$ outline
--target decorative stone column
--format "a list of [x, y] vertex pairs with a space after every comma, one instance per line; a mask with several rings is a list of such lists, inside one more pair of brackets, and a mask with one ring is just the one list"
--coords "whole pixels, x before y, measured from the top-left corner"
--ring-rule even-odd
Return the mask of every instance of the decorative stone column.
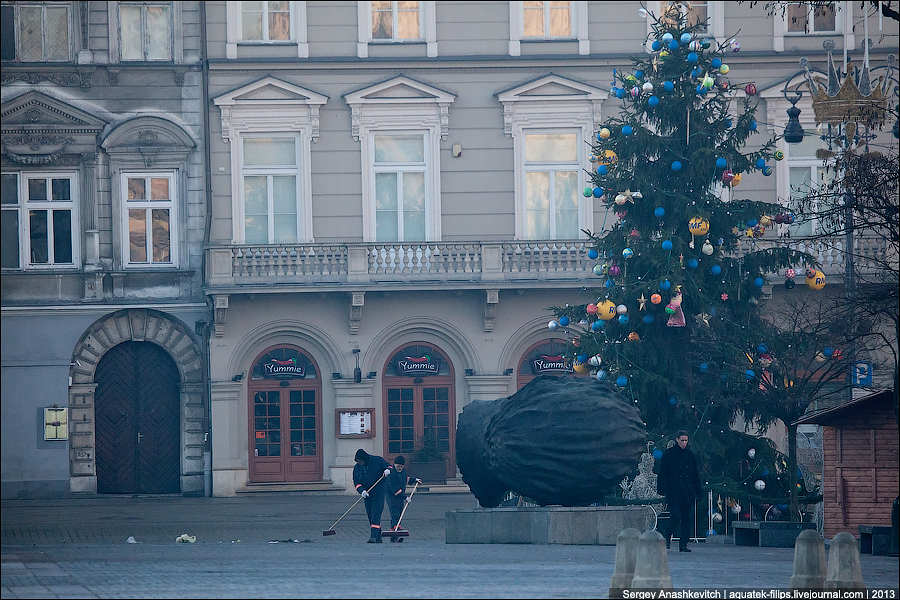
[[246, 485], [249, 477], [249, 445], [247, 429], [248, 424], [247, 403], [242, 382], [212, 382], [211, 389], [211, 429], [213, 433], [212, 467], [213, 483], [213, 496], [234, 496], [237, 489]]
[[[468, 394], [467, 403], [476, 400], [494, 400], [508, 396], [512, 393], [513, 376], [509, 375], [475, 375], [464, 377], [468, 386]], [[464, 407], [458, 401], [457, 405], [458, 411]]]
[[92, 383], [72, 384], [69, 388], [69, 439], [70, 461], [70, 491], [74, 493], [97, 493], [97, 483], [95, 457], [95, 424], [94, 401], [96, 384]]

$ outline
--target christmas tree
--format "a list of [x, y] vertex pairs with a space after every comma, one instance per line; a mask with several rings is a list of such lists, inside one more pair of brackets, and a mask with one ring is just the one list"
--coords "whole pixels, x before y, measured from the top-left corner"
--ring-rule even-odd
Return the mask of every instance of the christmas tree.
[[[571, 334], [575, 371], [614, 381], [639, 408], [659, 454], [678, 429], [686, 429], [702, 466], [703, 481], [723, 493], [743, 492], [758, 498], [787, 496], [787, 484], [753, 488], [759, 473], [784, 468], [770, 442], [730, 429], [745, 393], [759, 384], [750, 363], [748, 328], [758, 321], [766, 275], [792, 265], [816, 263], [812, 257], [786, 248], [756, 247], [756, 241], [773, 222], [791, 222], [792, 217], [781, 205], [740, 199], [739, 184], [748, 173], [773, 174], [773, 161], [782, 159], [774, 135], [749, 151], [745, 146], [758, 133], [756, 85], [751, 82], [731, 83], [726, 57], [740, 48], [732, 38], [720, 44], [697, 33], [702, 25], [690, 26], [675, 7], [654, 23], [648, 39], [652, 52], [634, 59], [630, 72], [614, 71], [613, 94], [622, 101], [620, 111], [601, 125], [592, 144], [592, 186], [583, 195], [596, 197], [616, 215], [616, 223], [588, 236], [592, 243], [588, 255], [601, 285], [586, 304], [552, 308], [556, 315], [549, 327], [562, 327]], [[745, 96], [738, 99], [735, 88], [743, 89]]]

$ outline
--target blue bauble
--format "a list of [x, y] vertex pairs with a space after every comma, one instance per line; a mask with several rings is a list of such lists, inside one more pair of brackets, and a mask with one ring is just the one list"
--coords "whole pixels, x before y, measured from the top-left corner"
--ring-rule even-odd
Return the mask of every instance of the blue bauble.
[[697, 94], [701, 96], [705, 96], [708, 92], [707, 88], [705, 88], [701, 83], [698, 87]]
[[709, 364], [705, 362], [701, 362], [699, 366], [699, 371], [704, 373], [708, 372], [709, 368]]
[[623, 325], [628, 323], [629, 319], [629, 317], [627, 314], [623, 314], [618, 316], [618, 322]]
[[687, 62], [691, 63], [695, 63], [697, 62], [699, 58], [696, 52], [689, 52], [686, 58]]
[[747, 226], [753, 228], [751, 227], [755, 227], [758, 223], [759, 222], [755, 219], [751, 219], [747, 221]]
[[587, 356], [583, 354], [580, 354], [576, 356], [576, 361], [579, 363], [583, 363], [587, 361]]
[[656, 95], [652, 96], [648, 99], [648, 105], [651, 107], [655, 107], [659, 105], [660, 101], [660, 100]]
[[633, 127], [629, 125], [626, 125], [622, 127], [622, 134], [626, 136], [632, 135], [633, 131]]
[[766, 345], [764, 344], [759, 344], [757, 347], [757, 351], [759, 354], [763, 354], [767, 353], [768, 349]]
[[664, 291], [668, 291], [671, 287], [671, 283], [668, 279], [664, 279], [660, 284], [660, 289]]
[[668, 400], [669, 404], [673, 406], [677, 405], [678, 401], [676, 396], [672, 395], [674, 396], [670, 396]]
[[592, 248], [588, 250], [587, 254], [588, 258], [592, 259], [596, 259], [599, 255], [598, 251], [596, 249]]
[[648, 314], [642, 317], [642, 319], [643, 323], [648, 324], [649, 324], [653, 323], [655, 319], [653, 315], [652, 314]]
[[652, 454], [655, 460], [660, 460], [663, 456], [663, 451], [658, 449], [654, 449]]
[[603, 195], [603, 188], [601, 187], [594, 187], [592, 191], [594, 197], [599, 198]]
[[661, 245], [663, 250], [670, 251], [672, 248], [672, 244], [671, 240], [664, 240]]
[[754, 371], [750, 369], [746, 369], [748, 370], [745, 370], [745, 377], [749, 380], [753, 379], [756, 375]]
[[762, 168], [762, 172], [764, 176], [770, 176], [772, 173], [772, 169], [771, 167], [767, 165]]
[[757, 131], [757, 126], [758, 128], [757, 122], [755, 119], [751, 119], [751, 120], [749, 124], [749, 130], [752, 131]]
[[637, 79], [639, 79], [643, 78], [644, 74], [644, 71], [642, 70], [636, 70], [634, 74]]
[[710, 268], [711, 275], [717, 276], [721, 274], [722, 272], [722, 268], [720, 265], [716, 264]]
[[619, 375], [616, 380], [616, 384], [620, 387], [624, 387], [628, 382], [628, 378], [623, 375]]
[[604, 164], [598, 165], [596, 170], [599, 175], [604, 176], [607, 174], [608, 170], [608, 166]]
[[669, 42], [668, 43], [668, 47], [670, 51], [674, 51], [678, 50], [679, 46], [679, 42], [678, 41], [673, 39]]
[[699, 264], [698, 260], [694, 258], [692, 258], [687, 261], [687, 267], [691, 269], [695, 269], [698, 268]]
[[605, 287], [609, 289], [615, 286], [614, 282], [611, 279], [607, 279], [605, 283]]
[[726, 127], [727, 128], [731, 128], [733, 124], [733, 122], [730, 118], [726, 118], [724, 122]]
[[602, 276], [604, 273], [603, 266], [599, 264], [597, 264], [593, 267], [592, 272], [597, 276]]
[[758, 158], [755, 163], [755, 165], [758, 169], [762, 169], [765, 165], [765, 159], [763, 158]]
[[727, 165], [727, 161], [724, 157], [720, 157], [716, 159], [716, 168], [719, 169], [725, 169]]
[[662, 43], [658, 40], [654, 40], [651, 45], [652, 50], [654, 51], [658, 51], [662, 48]]
[[607, 371], [603, 370], [599, 370], [596, 375], [596, 377], [598, 381], [602, 381], [606, 379], [608, 375]]
[[710, 64], [713, 69], [718, 69], [722, 64], [722, 60], [717, 57], [712, 59]]
[[654, 215], [658, 218], [662, 218], [665, 214], [665, 210], [663, 207], [659, 206], [654, 209]]
[[564, 327], [568, 326], [570, 322], [570, 320], [568, 316], [563, 316], [558, 319], [559, 324]]
[[625, 92], [624, 88], [617, 88], [615, 91], [615, 96], [620, 99], [624, 98], [625, 94]]
[[832, 347], [825, 347], [823, 350], [823, 355], [829, 358], [834, 354], [834, 348]]
[[702, 69], [698, 66], [697, 66], [692, 69], [691, 76], [692, 78], [696, 78], [702, 73]]
[[633, 250], [630, 248], [624, 248], [622, 252], [623, 258], [628, 259], [630, 259], [633, 255]]
[[598, 319], [591, 324], [591, 330], [595, 332], [597, 332], [603, 329], [605, 325], [606, 322], [602, 320]]
[[673, 40], [674, 36], [670, 33], [668, 32], [664, 34], [663, 33], [662, 40], [666, 42]]
[[672, 92], [674, 89], [674, 83], [671, 81], [667, 80], [663, 82], [663, 89], [667, 92]]
[[681, 170], [682, 168], [682, 164], [681, 162], [676, 160], [672, 162], [671, 166], [671, 170], [676, 172]]
[[687, 44], [691, 41], [692, 37], [692, 36], [689, 32], [685, 32], [680, 36], [680, 40], [682, 44]]
[[598, 133], [597, 132], [596, 137], [597, 141], [601, 141], [602, 142], [603, 140], [602, 136]]
[[756, 287], [760, 288], [764, 285], [765, 281], [762, 277], [756, 277], [753, 282]]

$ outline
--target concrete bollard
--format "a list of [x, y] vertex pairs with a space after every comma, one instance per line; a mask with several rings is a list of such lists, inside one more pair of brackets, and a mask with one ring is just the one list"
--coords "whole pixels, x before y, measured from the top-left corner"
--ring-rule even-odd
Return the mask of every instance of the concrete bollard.
[[828, 556], [826, 577], [824, 586], [826, 590], [865, 590], [861, 569], [859, 550], [857, 541], [853, 535], [847, 532], [839, 532], [832, 540]]
[[634, 575], [638, 544], [641, 532], [633, 528], [626, 528], [618, 533], [616, 543], [615, 565], [608, 593], [609, 598], [621, 598], [623, 590], [631, 586]]
[[648, 530], [641, 535], [638, 542], [635, 564], [634, 576], [631, 585], [631, 589], [644, 589], [659, 590], [672, 588], [672, 581], [670, 576], [664, 538], [660, 533], [654, 530]]
[[789, 587], [794, 590], [822, 590], [825, 582], [826, 566], [824, 539], [815, 530], [804, 530], [798, 536], [795, 542], [794, 552], [793, 573], [790, 579]]

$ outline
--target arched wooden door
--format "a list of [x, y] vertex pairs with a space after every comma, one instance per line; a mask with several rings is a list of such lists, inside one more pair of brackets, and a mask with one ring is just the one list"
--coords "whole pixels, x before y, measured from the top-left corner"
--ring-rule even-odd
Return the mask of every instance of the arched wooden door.
[[293, 482], [318, 481], [322, 479], [322, 448], [321, 381], [319, 369], [313, 359], [299, 348], [287, 345], [280, 345], [268, 349], [254, 361], [248, 385], [249, 416], [250, 482]]
[[95, 420], [97, 487], [99, 493], [180, 493], [180, 447], [179, 373], [175, 363], [165, 350], [151, 342], [131, 342], [121, 343], [109, 350], [100, 361], [95, 372]]
[[574, 373], [571, 359], [564, 356], [568, 349], [568, 344], [564, 339], [550, 338], [539, 342], [529, 347], [520, 359], [517, 371], [517, 390], [523, 387], [537, 376], [542, 374], [553, 375], [562, 375]]
[[425, 445], [433, 445], [446, 461], [446, 477], [452, 477], [456, 474], [455, 451], [455, 427], [456, 415], [453, 365], [440, 349], [428, 343], [419, 342], [407, 345], [395, 351], [385, 365], [383, 373], [383, 392], [385, 448], [385, 459], [391, 461], [398, 455], [403, 455], [409, 460]]

